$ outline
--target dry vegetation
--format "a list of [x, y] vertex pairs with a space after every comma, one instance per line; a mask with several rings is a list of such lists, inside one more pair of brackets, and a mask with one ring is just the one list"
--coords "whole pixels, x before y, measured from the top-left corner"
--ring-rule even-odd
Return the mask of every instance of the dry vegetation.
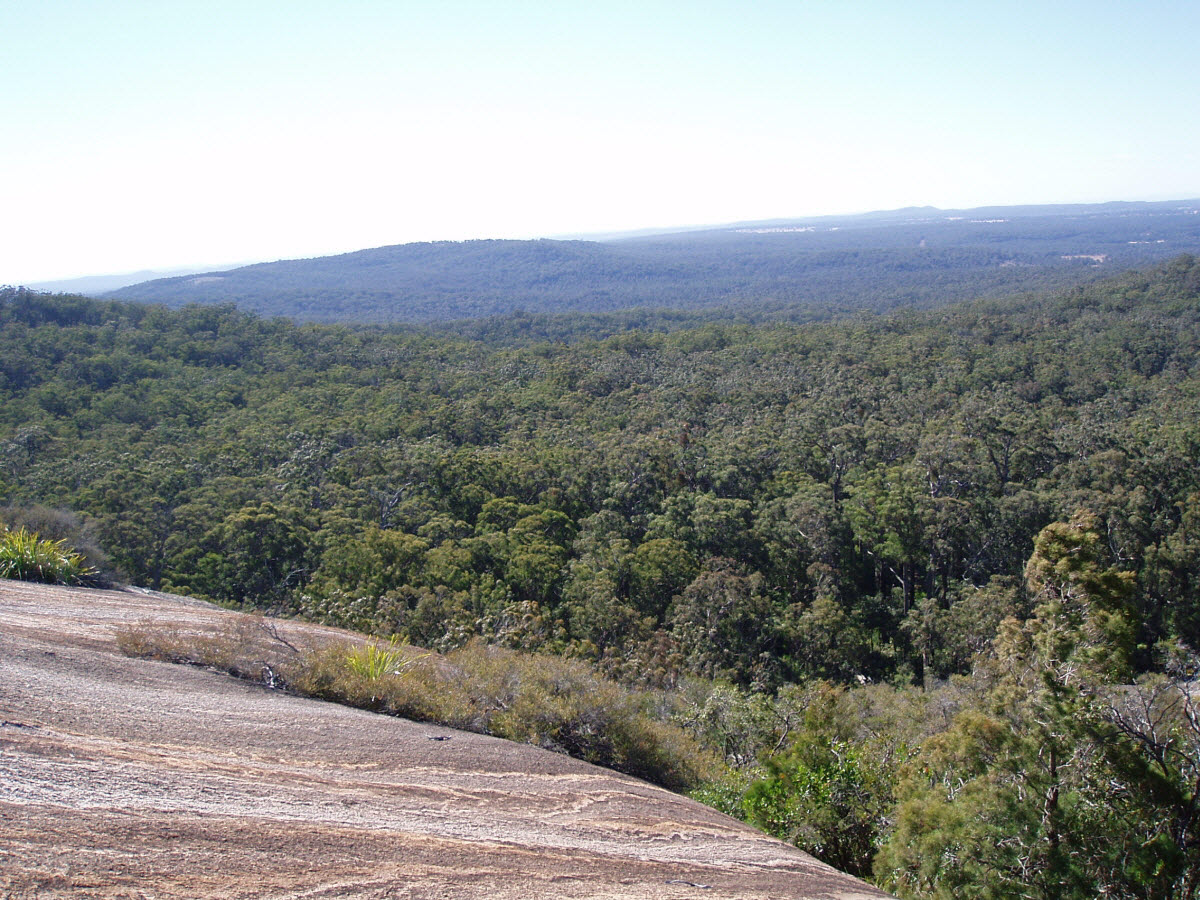
[[213, 668], [275, 688], [368, 710], [531, 744], [630, 774], [678, 791], [693, 787], [717, 772], [717, 760], [682, 729], [651, 714], [655, 696], [632, 691], [598, 675], [591, 666], [581, 661], [501, 649], [475, 642], [441, 656], [394, 642], [386, 643], [348, 635], [344, 640], [318, 643], [285, 637], [272, 619], [242, 614], [216, 630], [199, 631], [161, 623], [142, 623], [118, 632], [118, 647], [128, 655]]

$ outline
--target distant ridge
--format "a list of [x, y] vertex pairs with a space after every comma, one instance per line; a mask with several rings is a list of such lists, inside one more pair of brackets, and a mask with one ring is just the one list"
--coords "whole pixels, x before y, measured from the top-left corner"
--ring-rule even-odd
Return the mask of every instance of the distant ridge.
[[1200, 197], [1175, 201], [1111, 201], [1093, 204], [1055, 204], [981, 207], [958, 209], [943, 209], [932, 206], [914, 206], [885, 210], [793, 218], [789, 217], [758, 220], [741, 220], [729, 223], [651, 228], [634, 230], [567, 234], [554, 237], [559, 240], [618, 241], [630, 239], [740, 230], [747, 228], [813, 225], [850, 226], [873, 226], [890, 221], [911, 223], [957, 217], [976, 217], [999, 214], [1015, 217], [1070, 216], [1106, 215], [1125, 212], [1169, 213], [1179, 208], [1194, 210], [1200, 209]]
[[104, 296], [178, 306], [193, 303], [231, 303], [263, 315], [314, 321], [360, 323], [420, 323], [481, 318], [521, 311], [546, 314], [577, 312], [600, 313], [637, 308], [732, 309], [749, 318], [805, 318], [855, 310], [881, 310], [904, 306], [928, 307], [979, 296], [1005, 296], [1036, 289], [1057, 288], [1185, 252], [1200, 252], [1200, 200], [1147, 203], [1001, 207], [951, 211], [924, 207], [846, 216], [770, 220], [598, 240], [489, 240], [403, 244], [311, 259], [286, 260], [148, 281], [110, 291]]
[[127, 286], [160, 279], [211, 271], [212, 266], [197, 266], [176, 268], [161, 271], [149, 270], [141, 270], [134, 272], [80, 277], [76, 278], [35, 282], [25, 285], [31, 289], [55, 293], [69, 293], [98, 296]]

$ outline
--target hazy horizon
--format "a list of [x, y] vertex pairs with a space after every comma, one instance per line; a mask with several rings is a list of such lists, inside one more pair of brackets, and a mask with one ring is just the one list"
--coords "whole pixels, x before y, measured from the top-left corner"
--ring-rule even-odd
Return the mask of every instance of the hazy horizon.
[[527, 3], [345, 4], [115, 1], [94, 7], [16, 0], [1, 8], [0, 117], [7, 139], [0, 143], [0, 283], [41, 283], [102, 274], [201, 267], [206, 260], [269, 260], [320, 256], [416, 241], [602, 234], [931, 206], [941, 208], [1188, 199], [1200, 196], [1200, 123], [1190, 113], [1200, 65], [1191, 45], [1200, 27], [1200, 8], [1156, 1], [1138, 5], [1070, 2], [1034, 9], [942, 2], [845, 4], [600, 2], [579, 10]]
[[[281, 257], [277, 259], [249, 259], [219, 263], [205, 263], [119, 272], [105, 272], [62, 278], [23, 282], [24, 286], [40, 290], [60, 291], [65, 290], [99, 293], [150, 280], [210, 272], [225, 271], [265, 263], [339, 255], [394, 245], [378, 245], [303, 257]], [[1011, 207], [993, 206], [966, 208], [946, 208], [923, 206], [906, 207], [893, 210], [872, 210], [848, 213], [704, 223], [643, 228], [618, 231], [538, 236], [530, 239], [561, 240], [618, 241], [625, 238], [698, 232], [707, 230], [782, 223], [814, 221], [827, 218], [833, 220], [878, 214], [883, 216], [908, 210], [930, 210], [942, 213], [957, 213], [970, 212], [974, 209], [1003, 209]], [[1178, 197], [1165, 200], [1121, 200], [1099, 201], [1093, 205], [1101, 206], [1114, 203], [1200, 203], [1200, 197]], [[1023, 204], [1013, 208], [1071, 206], [1078, 204]], [[476, 238], [449, 239], [453, 241], [505, 240], [482, 235]], [[421, 243], [430, 241], [415, 241], [406, 243]]]

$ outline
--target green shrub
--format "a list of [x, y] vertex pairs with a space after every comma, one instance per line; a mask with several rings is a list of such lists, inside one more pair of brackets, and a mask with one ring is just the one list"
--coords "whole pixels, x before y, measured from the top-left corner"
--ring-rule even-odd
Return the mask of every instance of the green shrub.
[[37, 534], [22, 528], [12, 531], [5, 528], [0, 534], [0, 577], [45, 583], [74, 585], [90, 583], [97, 572], [87, 564], [82, 556], [67, 548], [65, 541], [44, 539]]
[[84, 566], [93, 570], [88, 576], [88, 584], [95, 586], [109, 586], [117, 579], [107, 554], [100, 546], [92, 525], [71, 510], [55, 509], [38, 504], [30, 506], [0, 506], [0, 533], [6, 525], [10, 531], [24, 530], [38, 535], [44, 540], [62, 542], [81, 558]]
[[728, 770], [715, 778], [707, 781], [688, 792], [688, 796], [727, 815], [746, 821], [749, 814], [746, 809], [745, 798], [747, 792], [756, 779], [756, 771]]
[[767, 776], [754, 782], [745, 793], [743, 804], [746, 819], [766, 832], [787, 841], [847, 873], [865, 878], [871, 875], [873, 861], [894, 802], [892, 782], [880, 761], [862, 748], [844, 742], [810, 739], [799, 744], [788, 754], [766, 760]]

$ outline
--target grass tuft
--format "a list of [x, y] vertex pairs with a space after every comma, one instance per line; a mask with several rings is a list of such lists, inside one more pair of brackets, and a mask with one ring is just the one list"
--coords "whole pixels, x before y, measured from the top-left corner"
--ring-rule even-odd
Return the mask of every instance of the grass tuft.
[[23, 528], [12, 530], [5, 528], [0, 534], [0, 578], [6, 578], [44, 583], [72, 585], [87, 584], [97, 574], [95, 569], [87, 565], [83, 557], [67, 548], [65, 540], [48, 540]]
[[388, 676], [401, 675], [421, 657], [414, 657], [398, 644], [398, 640], [394, 635], [386, 646], [373, 641], [347, 649], [345, 655], [345, 664], [353, 675], [371, 681], [378, 681]]

